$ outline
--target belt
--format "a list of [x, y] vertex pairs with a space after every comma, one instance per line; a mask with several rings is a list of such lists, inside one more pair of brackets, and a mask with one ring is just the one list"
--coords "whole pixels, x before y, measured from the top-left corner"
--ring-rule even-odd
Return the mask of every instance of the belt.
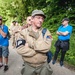
[[68, 42], [69, 40], [70, 39], [65, 40], [61, 40], [57, 39], [61, 42], [61, 41], [65, 42]]

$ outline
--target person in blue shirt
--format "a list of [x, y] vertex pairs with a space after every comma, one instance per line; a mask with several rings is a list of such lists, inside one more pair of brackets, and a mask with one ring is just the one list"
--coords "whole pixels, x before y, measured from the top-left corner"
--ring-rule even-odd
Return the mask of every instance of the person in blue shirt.
[[[4, 71], [7, 71], [8, 69], [8, 61], [9, 49], [8, 51], [9, 41], [7, 36], [8, 32], [8, 27], [7, 26], [2, 24], [2, 20], [3, 22], [1, 15], [0, 17], [0, 68], [3, 67], [3, 60], [4, 62]], [[4, 56], [4, 61], [3, 59]]]
[[53, 64], [55, 64], [56, 60], [57, 60], [58, 54], [60, 51], [61, 49], [61, 55], [60, 62], [60, 66], [63, 66], [63, 63], [65, 55], [67, 51], [68, 49], [69, 51], [69, 42], [72, 31], [72, 29], [73, 29], [71, 25], [69, 25], [69, 19], [68, 18], [64, 18], [62, 21], [62, 25], [59, 27], [57, 31], [58, 39], [55, 44], [56, 49], [52, 63]]

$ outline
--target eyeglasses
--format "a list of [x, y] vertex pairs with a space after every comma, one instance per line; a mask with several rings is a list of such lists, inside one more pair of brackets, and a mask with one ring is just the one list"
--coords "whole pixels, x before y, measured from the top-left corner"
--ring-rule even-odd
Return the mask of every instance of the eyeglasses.
[[0, 20], [2, 20], [1, 18]]
[[28, 20], [31, 21], [31, 19]]
[[44, 20], [44, 18], [39, 16], [35, 16], [35, 18]]

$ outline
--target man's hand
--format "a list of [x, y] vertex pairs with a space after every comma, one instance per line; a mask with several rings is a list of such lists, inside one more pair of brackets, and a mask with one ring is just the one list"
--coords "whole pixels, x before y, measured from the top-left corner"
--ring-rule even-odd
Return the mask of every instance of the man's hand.
[[59, 31], [57, 31], [57, 34], [60, 35], [64, 35], [64, 36], [68, 35], [69, 32], [67, 31], [63, 32]]
[[2, 29], [0, 27], [0, 35], [2, 33]]
[[58, 33], [56, 34], [61, 35], [59, 31], [56, 32]]
[[29, 45], [28, 44], [27, 42], [25, 45], [25, 46], [27, 49]]
[[5, 38], [6, 37], [6, 33], [3, 32], [1, 28], [0, 29], [0, 34]]

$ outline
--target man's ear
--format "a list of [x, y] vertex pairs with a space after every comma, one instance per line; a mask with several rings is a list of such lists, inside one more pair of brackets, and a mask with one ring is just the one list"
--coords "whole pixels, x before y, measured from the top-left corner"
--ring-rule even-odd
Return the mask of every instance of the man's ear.
[[33, 21], [34, 17], [32, 15], [31, 20], [32, 21]]
[[33, 17], [32, 15], [31, 19], [35, 18]]

